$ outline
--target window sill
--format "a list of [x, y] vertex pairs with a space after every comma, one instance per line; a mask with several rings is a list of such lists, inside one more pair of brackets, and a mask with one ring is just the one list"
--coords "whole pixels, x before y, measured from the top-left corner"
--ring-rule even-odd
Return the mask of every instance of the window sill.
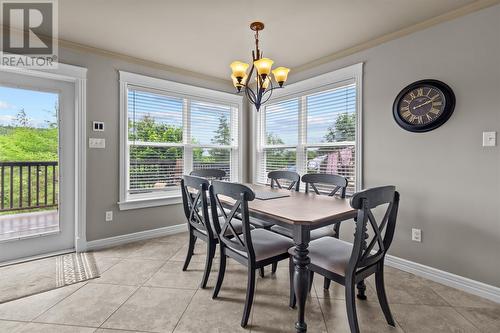
[[128, 210], [146, 208], [164, 206], [170, 205], [174, 205], [182, 203], [182, 198], [180, 194], [179, 195], [169, 196], [168, 197], [150, 198], [131, 199], [122, 202], [118, 202], [119, 208], [121, 210]]

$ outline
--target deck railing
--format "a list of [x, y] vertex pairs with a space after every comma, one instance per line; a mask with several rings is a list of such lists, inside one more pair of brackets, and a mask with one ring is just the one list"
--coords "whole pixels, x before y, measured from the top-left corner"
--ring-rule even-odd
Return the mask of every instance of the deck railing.
[[54, 207], [58, 205], [58, 161], [40, 162], [29, 162], [0, 162], [0, 212], [15, 211], [31, 209]]

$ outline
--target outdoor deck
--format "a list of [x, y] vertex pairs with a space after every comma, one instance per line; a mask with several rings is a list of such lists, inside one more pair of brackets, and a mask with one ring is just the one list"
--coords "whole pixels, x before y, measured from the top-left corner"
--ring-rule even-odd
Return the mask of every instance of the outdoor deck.
[[14, 213], [7, 215], [0, 215], [0, 241], [30, 237], [32, 237], [51, 232], [55, 232], [59, 230], [59, 220], [58, 211], [54, 209], [55, 210], [51, 210], [32, 212]]

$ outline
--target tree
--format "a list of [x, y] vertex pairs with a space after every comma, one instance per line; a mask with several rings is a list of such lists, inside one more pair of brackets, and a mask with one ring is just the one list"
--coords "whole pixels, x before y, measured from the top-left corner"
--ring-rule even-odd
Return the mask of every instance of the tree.
[[227, 115], [222, 114], [219, 118], [219, 123], [218, 128], [215, 133], [217, 134], [212, 138], [211, 142], [214, 144], [226, 145], [230, 145], [231, 143], [231, 134], [228, 120], [226, 116]]
[[16, 117], [15, 121], [15, 125], [19, 127], [29, 127], [30, 121], [24, 109], [25, 108], [21, 108], [17, 114]]
[[327, 132], [324, 139], [328, 142], [355, 141], [355, 126], [356, 118], [355, 113], [345, 113], [338, 116], [334, 124], [328, 127]]
[[[223, 113], [219, 118], [219, 124], [214, 136], [211, 140], [211, 144], [227, 145], [231, 145], [231, 133], [228, 118]], [[224, 168], [226, 163], [228, 163], [230, 156], [230, 149], [224, 148], [212, 148], [209, 152], [209, 160], [205, 161], [202, 161], [202, 163], [220, 163], [219, 168]], [[229, 168], [229, 165], [226, 166]]]
[[284, 144], [284, 142], [281, 138], [276, 135], [275, 135], [272, 133], [268, 133], [267, 136], [267, 144], [272, 145], [277, 145]]

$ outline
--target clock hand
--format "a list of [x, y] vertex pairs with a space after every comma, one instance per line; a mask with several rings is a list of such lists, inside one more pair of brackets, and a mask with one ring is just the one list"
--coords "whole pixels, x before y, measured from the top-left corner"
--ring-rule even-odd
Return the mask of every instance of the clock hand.
[[419, 105], [413, 107], [413, 111], [414, 110], [421, 107], [426, 105], [434, 101], [437, 97], [438, 96], [434, 96], [434, 97], [427, 101]]

